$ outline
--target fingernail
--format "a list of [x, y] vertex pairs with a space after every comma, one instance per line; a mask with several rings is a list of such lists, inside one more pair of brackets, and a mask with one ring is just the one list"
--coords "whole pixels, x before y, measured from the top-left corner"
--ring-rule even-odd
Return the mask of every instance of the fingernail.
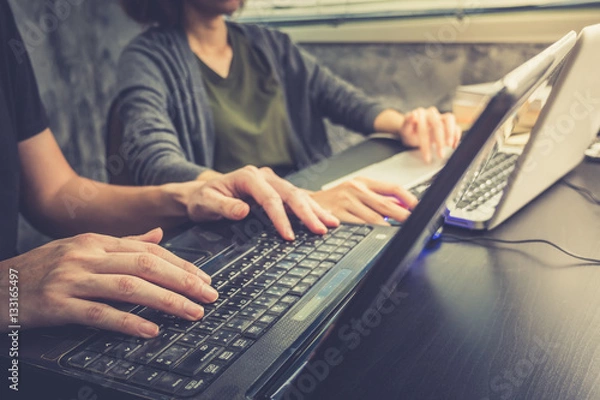
[[294, 233], [292, 229], [291, 228], [287, 228], [289, 229], [286, 229], [285, 233], [288, 238], [293, 241], [296, 238]]
[[200, 318], [202, 316], [204, 312], [204, 308], [201, 306], [197, 304], [190, 301], [188, 301], [184, 303], [184, 310], [189, 317], [195, 320]]
[[244, 210], [244, 205], [240, 204], [238, 204], [233, 207], [232, 212], [234, 217], [241, 217]]
[[212, 302], [216, 301], [219, 296], [218, 292], [212, 287], [207, 285], [204, 285], [203, 289], [203, 293], [204, 297], [206, 297], [209, 302]]
[[202, 279], [205, 283], [210, 284], [212, 281], [211, 277], [206, 273], [200, 269], [198, 269], [197, 272], [197, 276]]
[[153, 323], [146, 321], [139, 323], [139, 330], [141, 334], [144, 338], [148, 338], [155, 337], [158, 333], [158, 326]]

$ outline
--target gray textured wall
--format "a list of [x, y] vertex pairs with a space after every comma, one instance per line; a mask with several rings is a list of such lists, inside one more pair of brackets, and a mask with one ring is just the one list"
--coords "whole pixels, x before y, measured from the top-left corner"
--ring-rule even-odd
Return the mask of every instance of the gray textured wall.
[[[115, 0], [55, 0], [37, 1], [10, 0], [20, 30], [30, 52], [43, 101], [49, 114], [51, 127], [67, 158], [76, 171], [85, 176], [105, 181], [104, 159], [105, 121], [108, 107], [115, 88], [115, 69], [120, 52], [130, 39], [140, 31], [140, 27], [126, 19]], [[308, 50], [334, 71], [370, 94], [386, 101], [391, 106], [406, 110], [418, 106], [436, 105], [441, 109], [448, 109], [456, 85], [488, 81], [496, 79], [541, 50], [545, 46], [524, 44], [514, 45], [488, 45], [446, 44], [439, 52], [437, 47], [425, 44], [366, 44], [354, 45], [324, 44], [304, 45]], [[337, 127], [330, 127], [334, 150], [338, 151], [361, 138]], [[44, 239], [23, 222], [20, 233], [20, 249], [24, 250], [41, 243]]]

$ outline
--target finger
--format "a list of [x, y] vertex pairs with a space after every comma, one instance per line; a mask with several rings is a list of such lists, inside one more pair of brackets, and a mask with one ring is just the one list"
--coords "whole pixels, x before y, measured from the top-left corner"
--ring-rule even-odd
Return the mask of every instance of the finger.
[[455, 128], [454, 142], [452, 143], [452, 147], [455, 148], [457, 147], [460, 142], [462, 135], [462, 130], [458, 124]]
[[390, 225], [385, 218], [388, 215], [383, 215], [378, 212], [374, 209], [370, 207], [369, 203], [359, 203], [346, 211], [350, 213], [356, 218], [365, 222], [363, 223], [371, 224], [388, 226]]
[[234, 184], [236, 191], [249, 195], [263, 208], [274, 225], [279, 234], [285, 239], [290, 241], [296, 239], [284, 207], [283, 201], [277, 191], [269, 184], [261, 173], [256, 167], [249, 166], [243, 168], [243, 175], [240, 175], [240, 179], [235, 179]]
[[[401, 222], [406, 220], [410, 214], [408, 210], [398, 204], [394, 199], [387, 196], [384, 196], [371, 191], [359, 195], [362, 202], [361, 207], [354, 207], [349, 211], [358, 217], [370, 223], [384, 225], [390, 225], [384, 217], [388, 217]], [[364, 210], [366, 206], [368, 210]]]
[[438, 110], [434, 107], [430, 107], [427, 111], [427, 120], [430, 127], [431, 133], [433, 137], [433, 141], [436, 145], [437, 150], [437, 154], [441, 160], [443, 157], [443, 151], [446, 143], [444, 131], [444, 125]]
[[[114, 253], [109, 264], [101, 259], [95, 262], [97, 265], [95, 269], [99, 274], [90, 275], [95, 279], [100, 276], [109, 275], [120, 275], [154, 283], [163, 287], [170, 289], [194, 299], [205, 302], [213, 302], [218, 298], [218, 293], [200, 276], [194, 271], [186, 271], [166, 261], [155, 255], [148, 253], [139, 253], [135, 254], [127, 253]], [[87, 287], [93, 286], [88, 281], [83, 281], [80, 286]], [[80, 292], [79, 295], [85, 295], [85, 292]], [[129, 282], [125, 279], [124, 283]]]
[[418, 122], [417, 129], [419, 140], [419, 147], [424, 159], [427, 163], [431, 163], [431, 157], [430, 140], [429, 127], [426, 118], [425, 111], [420, 108], [415, 110], [416, 116]]
[[335, 214], [340, 220], [346, 223], [359, 224], [364, 224], [368, 223], [364, 220], [356, 216], [349, 212], [344, 210], [345, 211], [339, 211]]
[[370, 179], [364, 177], [356, 178], [364, 183], [368, 189], [380, 195], [387, 196], [391, 196], [400, 201], [400, 203], [410, 210], [414, 209], [418, 203], [418, 199], [412, 193], [401, 186], [392, 183]]
[[133, 240], [157, 244], [161, 241], [163, 237], [163, 233], [162, 229], [159, 227], [152, 230], [141, 235], [134, 235], [125, 237], [125, 238]]
[[136, 315], [118, 310], [108, 305], [87, 300], [79, 299], [72, 299], [65, 305], [65, 312], [70, 318], [65, 322], [76, 323], [101, 329], [124, 333], [130, 335], [148, 338], [157, 336], [160, 328], [155, 324]]
[[326, 210], [318, 204], [319, 203], [309, 196], [309, 201], [311, 206], [313, 210], [317, 215], [320, 220], [328, 227], [332, 228], [336, 227], [340, 225], [340, 220], [330, 212]]
[[[283, 200], [294, 214], [300, 219], [311, 232], [318, 234], [324, 234], [328, 231], [325, 225], [313, 210], [313, 205], [310, 201], [310, 197], [304, 192], [295, 188], [282, 195]], [[321, 207], [316, 204], [317, 209]]]
[[[173, 266], [186, 272], [197, 276], [209, 285], [211, 281], [211, 277], [195, 265], [179, 257], [162, 247], [158, 245], [125, 238], [122, 239], [112, 238], [116, 240], [107, 240], [104, 248], [107, 253], [146, 253], [147, 257], [155, 256], [164, 261], [164, 267], [170, 271]], [[106, 269], [107, 265], [103, 264], [95, 264], [99, 267]], [[131, 257], [130, 262], [135, 263], [135, 259]], [[140, 257], [140, 254], [135, 254], [136, 257]], [[102, 272], [96, 269], [95, 272]]]
[[[194, 302], [182, 295], [156, 285], [136, 277], [125, 275], [118, 275], [95, 275], [93, 279], [86, 280], [78, 286], [79, 292], [73, 294], [77, 297], [94, 298], [144, 305], [160, 311], [186, 319], [194, 321], [200, 319], [204, 314], [204, 308], [200, 305]], [[208, 297], [204, 297], [203, 302], [209, 302]]]
[[442, 116], [442, 120], [444, 124], [445, 130], [445, 146], [452, 147], [456, 140], [457, 128], [456, 120], [454, 115], [450, 113], [446, 113]]
[[250, 211], [250, 206], [242, 200], [235, 198], [228, 194], [225, 194], [216, 188], [203, 190], [203, 204], [196, 203], [190, 207], [190, 218], [195, 221], [210, 220], [215, 220], [223, 217], [232, 220], [240, 220], [246, 217]]

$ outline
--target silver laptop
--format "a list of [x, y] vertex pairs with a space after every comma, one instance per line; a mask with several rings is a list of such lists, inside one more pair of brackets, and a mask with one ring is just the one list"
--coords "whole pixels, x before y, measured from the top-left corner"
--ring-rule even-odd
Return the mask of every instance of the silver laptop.
[[[488, 230], [496, 227], [569, 172], [583, 160], [585, 152], [600, 128], [600, 76], [597, 72], [600, 46], [600, 24], [584, 28], [576, 39], [573, 31], [546, 50], [556, 52], [557, 63], [563, 58], [563, 64], [548, 79], [546, 84], [531, 94], [528, 101], [496, 133], [496, 143], [483, 168], [471, 172], [469, 179], [464, 180], [458, 196], [449, 203], [446, 218], [447, 224], [478, 230]], [[528, 65], [524, 64], [512, 73], [517, 73]]]

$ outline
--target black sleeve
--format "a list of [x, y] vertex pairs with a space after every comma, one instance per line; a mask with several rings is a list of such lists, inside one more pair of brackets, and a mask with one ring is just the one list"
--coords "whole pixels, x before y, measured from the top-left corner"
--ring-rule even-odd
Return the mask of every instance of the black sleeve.
[[7, 0], [0, 0], [0, 77], [7, 105], [11, 108], [17, 141], [21, 141], [40, 133], [48, 127], [48, 122], [45, 110], [40, 98], [37, 83], [26, 48], [27, 44], [23, 40], [18, 30], [11, 10]]

